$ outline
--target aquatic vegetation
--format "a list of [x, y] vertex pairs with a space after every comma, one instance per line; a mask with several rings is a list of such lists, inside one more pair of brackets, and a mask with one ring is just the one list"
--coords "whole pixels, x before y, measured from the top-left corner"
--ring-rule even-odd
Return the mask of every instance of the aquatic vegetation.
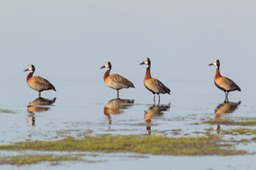
[[246, 154], [246, 151], [236, 150], [234, 146], [236, 144], [233, 142], [224, 141], [217, 135], [209, 135], [205, 137], [187, 137], [171, 138], [159, 136], [152, 136], [118, 135], [114, 136], [110, 135], [102, 135], [98, 136], [85, 136], [84, 138], [76, 139], [72, 137], [68, 137], [62, 140], [52, 141], [28, 141], [7, 145], [1, 145], [0, 150], [26, 150], [49, 151], [87, 151], [107, 153], [125, 152], [129, 152], [145, 154], [164, 155], [233, 155]]
[[8, 109], [0, 109], [0, 113], [15, 113], [15, 111]]
[[227, 130], [222, 131], [222, 134], [238, 135], [255, 135], [256, 133], [256, 129], [241, 128], [237, 129], [233, 129]]
[[210, 124], [216, 124], [231, 125], [246, 126], [256, 126], [256, 119], [251, 118], [245, 119], [241, 119], [237, 120], [227, 119], [222, 118], [220, 119], [210, 119], [206, 121], [205, 122], [205, 123]]
[[26, 155], [16, 156], [0, 157], [0, 165], [2, 164], [17, 165], [19, 166], [24, 165], [28, 165], [37, 163], [42, 162], [52, 162], [56, 163], [66, 161], [79, 161], [83, 160], [79, 157], [77, 156], [71, 156], [65, 155], [67, 156], [51, 155], [46, 154], [48, 155]]

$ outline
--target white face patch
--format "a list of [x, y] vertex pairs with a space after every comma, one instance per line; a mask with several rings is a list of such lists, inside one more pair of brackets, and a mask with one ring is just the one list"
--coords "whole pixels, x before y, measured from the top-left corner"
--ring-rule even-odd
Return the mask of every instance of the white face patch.
[[33, 71], [32, 65], [30, 65], [27, 67], [30, 72], [34, 72]]
[[110, 68], [110, 63], [108, 62], [107, 61], [104, 65], [107, 70], [111, 69]]
[[215, 60], [212, 62], [214, 66], [216, 66], [217, 69], [217, 60]]
[[144, 60], [144, 64], [148, 66], [148, 59], [147, 58]]

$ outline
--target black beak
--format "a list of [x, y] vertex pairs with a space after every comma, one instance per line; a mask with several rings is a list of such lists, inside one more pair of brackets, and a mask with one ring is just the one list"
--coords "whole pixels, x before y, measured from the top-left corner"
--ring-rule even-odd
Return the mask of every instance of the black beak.
[[99, 68], [101, 69], [105, 68], [105, 66], [104, 64], [102, 67]]
[[211, 66], [215, 64], [211, 63], [207, 66]]
[[28, 67], [27, 69], [24, 70], [24, 72], [29, 71]]
[[144, 61], [143, 62], [138, 65], [144, 65], [145, 64]]

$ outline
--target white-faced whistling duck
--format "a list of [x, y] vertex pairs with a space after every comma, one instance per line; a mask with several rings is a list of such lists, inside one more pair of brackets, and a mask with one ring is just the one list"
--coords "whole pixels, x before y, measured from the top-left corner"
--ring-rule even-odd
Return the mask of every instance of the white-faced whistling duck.
[[31, 72], [27, 75], [27, 83], [29, 87], [39, 92], [39, 97], [41, 96], [41, 92], [45, 90], [52, 90], [56, 91], [55, 87], [47, 80], [39, 76], [33, 76], [34, 71], [35, 73], [35, 69], [34, 65], [29, 65], [26, 70], [23, 71], [27, 71]]
[[237, 91], [235, 90], [241, 91], [240, 87], [233, 81], [230, 79], [221, 75], [220, 72], [220, 62], [217, 58], [217, 60], [214, 60], [211, 64], [210, 62], [209, 66], [216, 66], [216, 71], [214, 79], [214, 82], [217, 87], [225, 92], [225, 102], [228, 102], [228, 93], [232, 91]]
[[132, 82], [127, 79], [124, 77], [118, 74], [110, 74], [110, 73], [112, 66], [110, 62], [109, 61], [105, 63], [101, 68], [101, 69], [106, 68], [107, 70], [104, 75], [103, 78], [104, 81], [107, 86], [113, 89], [117, 90], [117, 98], [119, 98], [119, 90], [123, 89], [124, 88], [135, 88]]
[[167, 93], [170, 94], [170, 89], [163, 84], [162, 82], [157, 79], [151, 77], [150, 66], [151, 68], [151, 62], [149, 58], [145, 58], [145, 60], [141, 63], [140, 64], [140, 65], [144, 65], [143, 64], [147, 66], [145, 75], [144, 80], [144, 86], [150, 91], [154, 94], [154, 103], [155, 101], [155, 95], [156, 93], [159, 97], [159, 101], [158, 101], [160, 104], [160, 93], [163, 94]]

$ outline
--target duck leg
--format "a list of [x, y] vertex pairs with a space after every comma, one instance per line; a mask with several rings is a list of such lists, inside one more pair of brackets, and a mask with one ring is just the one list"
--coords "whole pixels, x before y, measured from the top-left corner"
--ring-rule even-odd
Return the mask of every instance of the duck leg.
[[223, 102], [228, 103], [229, 102], [228, 97], [228, 92], [226, 90], [225, 95], [225, 101]]
[[117, 99], [119, 99], [119, 90], [117, 90]]
[[160, 103], [160, 94], [158, 94], [158, 106]]

